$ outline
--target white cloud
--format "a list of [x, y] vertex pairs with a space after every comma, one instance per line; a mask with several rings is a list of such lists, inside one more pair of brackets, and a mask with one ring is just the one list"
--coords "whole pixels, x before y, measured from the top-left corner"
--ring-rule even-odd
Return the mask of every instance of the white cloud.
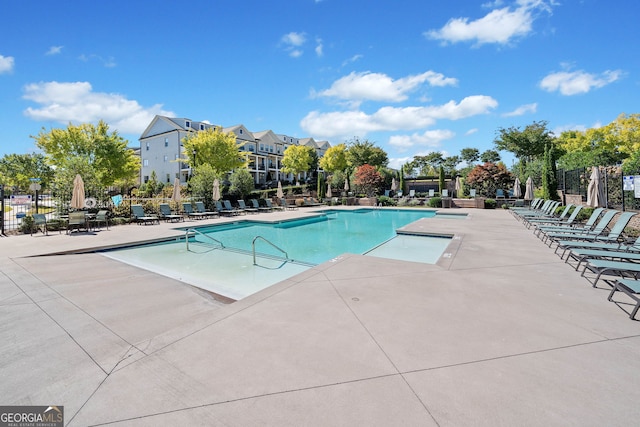
[[342, 63], [342, 66], [345, 66], [349, 64], [357, 61], [363, 58], [364, 56], [361, 54], [356, 54], [346, 60]]
[[457, 84], [457, 79], [453, 78], [448, 78], [441, 74], [432, 71], [428, 71], [422, 74], [409, 76], [395, 80], [385, 74], [367, 72], [357, 73], [353, 72], [346, 76], [335, 81], [330, 88], [320, 92], [316, 95], [327, 97], [333, 97], [344, 100], [360, 101], [367, 100], [397, 102], [403, 101], [408, 98], [407, 94], [413, 91], [426, 82], [433, 86], [440, 86], [453, 85]]
[[56, 55], [61, 53], [63, 46], [51, 46], [47, 52], [46, 51], [45, 55]]
[[4, 73], [8, 73], [12, 71], [14, 66], [14, 58], [10, 56], [6, 57], [2, 55], [0, 55], [0, 74]]
[[102, 63], [105, 67], [109, 68], [113, 68], [117, 65], [114, 58], [113, 57], [103, 58], [102, 56], [95, 54], [91, 54], [87, 55], [83, 54], [78, 57], [78, 59], [84, 62], [88, 62], [92, 60], [96, 60]]
[[563, 95], [569, 96], [578, 94], [587, 93], [595, 88], [600, 88], [616, 81], [622, 77], [623, 73], [621, 70], [607, 70], [599, 75], [590, 73], [580, 70], [571, 72], [565, 71], [552, 73], [543, 78], [539, 85], [541, 89], [551, 92], [558, 91]]
[[506, 117], [510, 117], [521, 116], [528, 113], [535, 113], [537, 110], [537, 103], [530, 103], [532, 104], [527, 104], [519, 106], [519, 107], [512, 111], [507, 113], [505, 113], [501, 116]]
[[478, 132], [480, 130], [477, 128], [474, 128], [470, 129], [463, 135], [468, 136], [469, 136]]
[[454, 137], [455, 133], [449, 130], [428, 130], [421, 134], [415, 133], [411, 135], [395, 135], [390, 137], [389, 144], [395, 147], [401, 152], [417, 145], [422, 146], [437, 147], [441, 145], [442, 141], [450, 139]]
[[281, 37], [281, 42], [284, 46], [284, 50], [289, 53], [289, 56], [296, 58], [302, 56], [303, 52], [301, 48], [306, 42], [307, 38], [305, 33], [291, 32], [286, 34]]
[[323, 113], [314, 110], [307, 114], [301, 121], [300, 125], [304, 131], [320, 138], [345, 137], [356, 135], [363, 136], [369, 132], [406, 130], [421, 129], [432, 125], [440, 119], [456, 120], [480, 114], [485, 114], [498, 105], [497, 101], [489, 96], [479, 95], [466, 97], [458, 103], [450, 101], [444, 105], [420, 107], [383, 107], [371, 115], [359, 110]]
[[316, 40], [316, 45], [315, 52], [318, 57], [319, 57], [323, 56], [324, 52], [323, 51], [323, 44], [322, 39], [318, 38]]
[[[490, 43], [503, 44], [508, 44], [514, 39], [524, 37], [532, 31], [532, 26], [535, 19], [535, 13], [540, 10], [551, 11], [552, 1], [548, 3], [543, 0], [519, 0], [515, 9], [508, 7], [493, 10], [483, 17], [472, 21], [467, 18], [457, 18], [449, 20], [443, 27], [437, 30], [430, 30], [424, 33], [427, 38], [440, 40], [444, 43], [473, 42], [477, 45]], [[494, 2], [495, 6], [499, 6], [502, 2]]]
[[113, 129], [123, 133], [142, 133], [156, 114], [170, 116], [176, 116], [173, 112], [163, 110], [161, 104], [157, 104], [150, 107], [144, 107], [134, 100], [130, 100], [119, 94], [98, 92], [94, 92], [89, 82], [53, 82], [28, 83], [24, 88], [23, 98], [41, 105], [37, 108], [29, 107], [23, 113], [28, 117], [37, 121], [51, 121], [66, 124], [70, 122], [75, 123], [95, 123], [102, 119]]

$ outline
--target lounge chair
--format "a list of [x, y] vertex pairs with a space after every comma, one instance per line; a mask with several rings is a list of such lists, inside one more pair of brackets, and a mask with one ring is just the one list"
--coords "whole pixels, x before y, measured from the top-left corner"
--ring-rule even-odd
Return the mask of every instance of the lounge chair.
[[252, 214], [257, 214], [259, 211], [259, 209], [252, 206], [253, 207], [248, 207], [244, 201], [245, 200], [240, 199], [237, 201], [239, 209]]
[[640, 293], [640, 281], [631, 279], [619, 279], [614, 282], [613, 287], [608, 297], [608, 301], [613, 301], [613, 296], [616, 291], [620, 291], [624, 293], [636, 302], [634, 309], [630, 313], [629, 317], [633, 320], [637, 312], [640, 307], [640, 298], [637, 297]]
[[218, 212], [214, 211], [208, 211], [202, 201], [197, 201], [196, 203], [196, 207], [197, 213], [200, 213], [205, 215], [205, 217], [214, 217], [219, 216]]
[[577, 240], [575, 241], [564, 241], [563, 244], [564, 251], [560, 256], [562, 260], [565, 254], [569, 253], [575, 250], [587, 249], [594, 250], [603, 250], [633, 252], [640, 252], [640, 235], [633, 243], [629, 244], [622, 242], [598, 242]]
[[88, 232], [88, 224], [85, 211], [77, 211], [75, 212], [70, 212], [69, 215], [67, 229], [67, 233], [69, 234], [75, 229], [79, 230], [83, 229]]
[[415, 198], [415, 189], [414, 191], [413, 189], [409, 191], [409, 197], [411, 198]]
[[204, 213], [202, 213], [194, 211], [191, 203], [183, 203], [183, 211], [185, 215], [190, 218], [198, 219], [199, 220], [204, 219], [208, 216]]
[[322, 205], [311, 198], [309, 198], [303, 197], [303, 206], [311, 207], [315, 207], [320, 206]]
[[159, 205], [160, 213], [160, 218], [163, 219], [168, 222], [177, 222], [184, 221], [184, 217], [183, 216], [178, 214], [174, 214], [171, 210], [170, 205], [165, 203]]
[[281, 205], [284, 210], [296, 210], [297, 208], [297, 206], [295, 204], [291, 205], [287, 203], [286, 199], [282, 198], [281, 200], [280, 198]]
[[496, 199], [504, 199], [505, 197], [504, 192], [505, 191], [501, 189], [497, 189], [496, 192]]
[[561, 232], [567, 230], [583, 230], [587, 231], [592, 229], [595, 225], [598, 219], [604, 210], [604, 208], [598, 208], [593, 211], [591, 215], [585, 223], [580, 225], [573, 224], [565, 225], [545, 225], [537, 227], [537, 230], [533, 233], [542, 239], [543, 239], [543, 235], [549, 232]]
[[447, 189], [443, 189], [442, 192], [442, 197], [449, 197], [448, 191]]
[[557, 210], [557, 205], [555, 209], [552, 209], [550, 216], [530, 217], [525, 219], [526, 227], [529, 228], [532, 226], [539, 224], [560, 225], [565, 223], [565, 221], [574, 205], [572, 204], [567, 204], [558, 217], [555, 214], [555, 210]]
[[262, 212], [269, 212], [273, 211], [274, 207], [271, 203], [271, 200], [267, 199], [263, 199], [265, 204], [265, 206], [260, 206], [259, 201], [255, 199], [250, 199], [253, 208], [255, 208]]
[[476, 196], [476, 189], [470, 189], [469, 192], [471, 198], [475, 198]]
[[235, 212], [236, 215], [246, 214], [246, 211], [242, 209], [237, 208], [232, 206], [229, 200], [223, 200], [222, 202], [224, 207], [226, 210]]
[[[587, 270], [596, 274], [592, 286], [595, 288], [599, 280], [603, 275], [608, 276], [617, 276], [617, 278], [629, 278], [638, 279], [640, 275], [640, 263], [638, 263], [627, 261], [614, 261], [602, 259], [589, 259], [584, 264], [585, 266], [581, 274], [584, 278]], [[611, 279], [603, 279], [603, 281], [613, 287], [614, 286]]]
[[[562, 214], [560, 218], [550, 218], [546, 219], [531, 220], [532, 224], [536, 229], [533, 234], [538, 235], [538, 228], [546, 226], [568, 226], [573, 224], [583, 207], [582, 205], [577, 205], [579, 206], [574, 206], [572, 211], [569, 217], [565, 220], [562, 219]], [[573, 205], [568, 205], [569, 207]]]
[[134, 221], [139, 225], [142, 224], [146, 225], [155, 223], [159, 224], [159, 218], [154, 215], [147, 215], [144, 211], [143, 206], [138, 204], [136, 205], [131, 205], [131, 209]]
[[576, 260], [575, 270], [577, 271], [582, 263], [591, 259], [603, 259], [615, 261], [631, 261], [636, 262], [640, 261], [640, 252], [636, 251], [627, 251], [623, 250], [617, 251], [613, 250], [593, 249], [579, 248], [570, 251], [565, 261], [567, 264], [571, 260]]
[[519, 215], [523, 222], [527, 223], [531, 219], [546, 219], [555, 217], [555, 211], [562, 202], [556, 201], [551, 201], [539, 212], [532, 212], [524, 214]]
[[266, 209], [270, 209], [268, 210], [271, 211], [275, 209], [282, 210], [284, 210], [284, 208], [280, 206], [274, 206], [270, 199], [264, 199], [264, 203], [266, 206], [267, 204]]
[[233, 216], [237, 215], [238, 213], [233, 209], [228, 209], [224, 207], [221, 201], [217, 201], [215, 202], [216, 206], [216, 209], [220, 215]]
[[[585, 240], [607, 242], [615, 242], [619, 240], [624, 230], [629, 223], [632, 217], [636, 215], [634, 212], [624, 212], [620, 214], [614, 225], [607, 234], [603, 234], [605, 228], [611, 220], [607, 221], [607, 211], [600, 223], [606, 222], [602, 230], [598, 231], [600, 224], [594, 228], [594, 230], [583, 235], [582, 234], [576, 235], [571, 235], [567, 240]], [[556, 240], [559, 247], [562, 243], [562, 237]], [[617, 213], [617, 211], [609, 211], [614, 213], [614, 217]]]
[[94, 229], [104, 223], [108, 231], [109, 229], [109, 211], [107, 210], [101, 210], [97, 212], [97, 213], [94, 218], [89, 218], [89, 223], [93, 225]]

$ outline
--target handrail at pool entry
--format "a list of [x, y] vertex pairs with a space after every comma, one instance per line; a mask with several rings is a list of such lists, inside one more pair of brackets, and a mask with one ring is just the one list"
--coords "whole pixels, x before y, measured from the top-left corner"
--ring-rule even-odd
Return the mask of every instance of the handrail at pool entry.
[[190, 232], [194, 234], [194, 235], [198, 234], [203, 236], [217, 243], [222, 247], [220, 248], [225, 248], [224, 244], [220, 241], [214, 238], [195, 229], [190, 228], [186, 230], [185, 235], [186, 250], [189, 251], [189, 242]]
[[285, 255], [285, 259], [288, 261], [294, 261], [290, 259], [289, 258], [287, 252], [277, 246], [265, 238], [261, 236], [257, 236], [253, 239], [252, 243], [253, 265], [257, 265], [256, 260], [256, 255], [255, 244], [258, 239], [262, 240], [270, 245], [274, 248], [281, 252]]

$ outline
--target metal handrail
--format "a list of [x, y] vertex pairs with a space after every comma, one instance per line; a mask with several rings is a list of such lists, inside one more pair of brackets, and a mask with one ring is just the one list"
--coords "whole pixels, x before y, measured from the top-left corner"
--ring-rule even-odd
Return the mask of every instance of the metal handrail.
[[285, 255], [285, 259], [288, 261], [294, 261], [289, 259], [287, 252], [277, 246], [265, 238], [261, 236], [257, 236], [253, 239], [252, 243], [253, 265], [257, 265], [256, 260], [256, 256], [255, 243], [258, 239], [262, 240], [270, 245], [274, 248], [281, 252]]
[[222, 247], [220, 248], [225, 248], [224, 244], [220, 241], [214, 238], [195, 229], [187, 229], [185, 235], [186, 248], [188, 252], [189, 250], [189, 234], [190, 232], [201, 235], [217, 243]]

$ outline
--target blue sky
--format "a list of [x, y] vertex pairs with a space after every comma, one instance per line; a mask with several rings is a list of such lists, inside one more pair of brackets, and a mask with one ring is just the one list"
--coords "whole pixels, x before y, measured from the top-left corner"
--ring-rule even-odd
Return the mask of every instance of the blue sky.
[[[299, 137], [311, 137], [337, 144], [355, 136], [375, 142], [389, 154], [390, 166], [396, 167], [416, 156], [438, 151], [455, 156], [463, 148], [492, 149], [496, 129], [546, 120], [553, 132], [602, 126], [612, 121], [621, 113], [637, 113], [640, 90], [638, 44], [637, 2], [629, 0], [611, 2], [596, 0], [439, 1], [419, 0], [319, 0], [119, 1], [92, 2], [67, 0], [58, 2], [0, 0], [0, 12], [5, 18], [0, 29], [0, 154], [34, 152], [33, 134], [70, 123], [105, 121], [133, 145], [156, 113], [226, 126], [243, 124], [251, 131], [267, 130]], [[509, 167], [513, 158], [507, 153], [500, 153]]]

